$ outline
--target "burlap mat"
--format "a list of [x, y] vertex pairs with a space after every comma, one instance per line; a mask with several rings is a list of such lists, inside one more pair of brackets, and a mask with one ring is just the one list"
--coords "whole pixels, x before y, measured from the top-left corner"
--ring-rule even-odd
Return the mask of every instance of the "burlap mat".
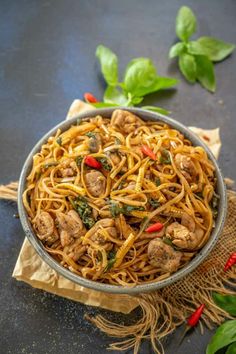
[[[224, 285], [236, 286], [236, 274], [235, 267], [225, 274], [223, 271], [223, 267], [230, 253], [235, 251], [236, 243], [235, 231], [236, 227], [235, 213], [236, 209], [236, 197], [234, 192], [228, 192], [228, 215], [224, 230], [216, 246], [206, 260], [192, 273], [176, 283], [155, 292], [134, 297], [123, 295], [105, 294], [81, 287], [59, 275], [41, 260], [27, 240], [25, 239], [12, 275], [18, 280], [21, 280], [33, 286], [89, 305], [96, 306], [123, 313], [128, 313], [138, 306], [142, 307], [142, 317], [136, 324], [129, 326], [115, 324], [100, 316], [89, 319], [104, 332], [114, 337], [125, 339], [119, 342], [111, 344], [110, 349], [123, 350], [134, 347], [134, 353], [137, 353], [142, 339], [147, 338], [151, 340], [154, 351], [158, 353], [163, 350], [159, 340], [171, 332], [185, 320], [186, 316], [200, 304], [204, 303], [208, 306], [204, 312], [203, 320], [208, 327], [215, 323], [219, 324], [228, 315], [215, 305], [211, 297], [211, 291], [217, 291], [224, 293], [234, 293]], [[209, 146], [217, 158], [221, 145], [219, 134], [219, 129], [207, 130], [191, 127]], [[0, 186], [0, 198], [16, 200], [17, 181], [6, 186]], [[86, 104], [79, 100], [75, 100], [70, 107], [67, 118], [75, 117], [80, 112], [92, 109], [90, 105]]]

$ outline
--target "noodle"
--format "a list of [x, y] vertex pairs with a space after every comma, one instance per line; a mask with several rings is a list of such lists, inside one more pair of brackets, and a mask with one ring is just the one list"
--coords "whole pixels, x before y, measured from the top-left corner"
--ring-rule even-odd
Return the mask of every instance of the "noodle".
[[[143, 121], [138, 117], [126, 111], [115, 110], [110, 119], [99, 116], [87, 119], [63, 132], [57, 131], [33, 158], [33, 166], [27, 178], [27, 187], [22, 197], [24, 205], [36, 234], [50, 254], [66, 268], [85, 278], [115, 285], [130, 286], [166, 279], [174, 272], [184, 267], [207, 242], [213, 228], [217, 210], [216, 180], [213, 165], [202, 147], [195, 147], [178, 131], [161, 122]], [[159, 228], [155, 231], [149, 231], [150, 226], [158, 222]], [[143, 146], [150, 150], [152, 155], [144, 151]]]

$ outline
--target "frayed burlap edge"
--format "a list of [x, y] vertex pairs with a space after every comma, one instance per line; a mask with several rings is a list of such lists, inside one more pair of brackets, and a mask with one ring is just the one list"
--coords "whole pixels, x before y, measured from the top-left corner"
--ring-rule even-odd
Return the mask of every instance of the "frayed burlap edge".
[[18, 181], [14, 182], [12, 182], [6, 185], [0, 185], [0, 199], [4, 199], [8, 200], [17, 201], [17, 197]]

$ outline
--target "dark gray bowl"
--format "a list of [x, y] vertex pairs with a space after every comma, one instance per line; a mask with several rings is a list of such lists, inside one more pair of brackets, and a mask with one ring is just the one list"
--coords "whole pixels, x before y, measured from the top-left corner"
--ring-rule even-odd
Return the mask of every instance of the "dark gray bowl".
[[178, 130], [186, 136], [194, 145], [198, 145], [204, 148], [215, 167], [217, 180], [217, 192], [220, 196], [219, 202], [218, 213], [216, 224], [207, 243], [199, 252], [190, 263], [166, 279], [160, 281], [142, 285], [138, 285], [132, 288], [105, 284], [99, 282], [88, 280], [77, 275], [66, 269], [53, 259], [44, 249], [42, 244], [35, 234], [28, 219], [27, 213], [22, 202], [22, 194], [25, 189], [27, 176], [32, 167], [32, 159], [35, 153], [37, 153], [50, 136], [54, 135], [59, 127], [63, 131], [69, 128], [76, 121], [78, 117], [84, 118], [99, 115], [106, 117], [110, 117], [115, 108], [106, 108], [104, 109], [96, 109], [92, 111], [80, 114], [79, 116], [67, 121], [63, 121], [45, 135], [36, 145], [30, 153], [24, 164], [19, 181], [18, 198], [18, 204], [20, 219], [25, 233], [28, 239], [42, 259], [57, 272], [67, 278], [76, 283], [85, 287], [100, 291], [112, 293], [120, 293], [132, 294], [151, 291], [162, 288], [182, 278], [195, 269], [206, 257], [215, 245], [220, 234], [223, 228], [226, 214], [227, 204], [226, 191], [222, 175], [217, 163], [213, 155], [207, 146], [192, 132], [186, 127], [180, 123], [166, 116], [152, 112], [136, 108], [122, 108], [140, 116], [144, 120], [160, 120], [170, 125]]

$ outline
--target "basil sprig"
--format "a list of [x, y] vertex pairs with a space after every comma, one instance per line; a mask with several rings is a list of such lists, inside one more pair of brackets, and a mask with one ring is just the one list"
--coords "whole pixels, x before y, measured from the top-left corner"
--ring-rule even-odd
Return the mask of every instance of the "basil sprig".
[[169, 55], [170, 58], [178, 57], [179, 68], [186, 80], [192, 84], [199, 81], [202, 86], [211, 92], [215, 92], [216, 87], [216, 83], [213, 63], [221, 61], [230, 55], [235, 50], [235, 45], [215, 38], [205, 36], [199, 38], [195, 41], [191, 41], [190, 38], [196, 31], [197, 27], [197, 20], [192, 10], [188, 6], [184, 6], [179, 9], [176, 19], [176, 35], [181, 41], [175, 44], [170, 48]]
[[[123, 82], [119, 81], [118, 66], [118, 60], [117, 55], [108, 48], [102, 45], [99, 45], [96, 50], [96, 57], [99, 59], [102, 73], [107, 84], [103, 99], [104, 103], [99, 102], [99, 105], [95, 104], [98, 107], [106, 107], [111, 105], [116, 106], [116, 105], [127, 106], [134, 106], [141, 103], [146, 95], [159, 91], [159, 90], [171, 88], [177, 84], [179, 81], [173, 78], [159, 76], [153, 62], [148, 58], [141, 57], [131, 60], [126, 67], [123, 77]], [[152, 110], [162, 114], [168, 114], [169, 112], [163, 108], [152, 106], [144, 106], [143, 109]]]
[[215, 354], [219, 350], [228, 346], [225, 353], [230, 354], [236, 353], [233, 350], [235, 349], [236, 341], [236, 320], [229, 320], [222, 324], [222, 325], [218, 327], [210, 342], [207, 347], [206, 354]]
[[[218, 350], [222, 349], [221, 353], [230, 354], [236, 354], [236, 320], [227, 321], [220, 326], [219, 326], [207, 347], [206, 354], [215, 354]], [[227, 312], [232, 316], [236, 316], [236, 295], [225, 295], [214, 292], [212, 295], [213, 299], [217, 306], [218, 306]]]
[[[236, 295], [224, 295], [217, 293], [214, 292], [212, 295], [214, 301], [217, 305], [218, 306], [233, 316], [236, 316]], [[236, 331], [236, 328], [235, 329]]]

